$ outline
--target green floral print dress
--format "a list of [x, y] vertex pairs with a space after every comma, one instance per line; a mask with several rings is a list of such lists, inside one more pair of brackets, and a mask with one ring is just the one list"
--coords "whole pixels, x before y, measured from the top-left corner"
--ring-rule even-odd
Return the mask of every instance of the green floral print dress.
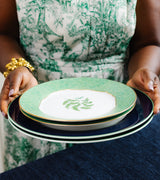
[[[35, 75], [40, 83], [43, 82], [56, 79], [85, 76], [89, 77], [108, 78], [114, 80], [124, 82], [124, 65], [127, 59], [127, 51], [129, 42], [134, 33], [135, 27], [135, 12], [136, 0], [16, 0], [17, 6], [17, 10], [20, 28], [20, 42], [27, 56], [27, 60], [35, 67]], [[59, 151], [66, 148], [66, 144], [43, 141], [29, 137], [17, 131], [5, 120], [4, 138], [5, 146], [5, 159], [4, 164], [6, 170], [13, 168], [55, 152]]]

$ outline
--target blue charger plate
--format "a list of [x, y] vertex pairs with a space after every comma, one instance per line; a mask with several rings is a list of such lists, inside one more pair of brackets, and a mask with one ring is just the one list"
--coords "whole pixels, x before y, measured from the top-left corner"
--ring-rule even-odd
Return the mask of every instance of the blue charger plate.
[[140, 91], [135, 89], [136, 95], [137, 93], [137, 98], [135, 107], [122, 121], [117, 124], [113, 126], [107, 127], [102, 129], [86, 131], [66, 131], [58, 130], [44, 126], [40, 123], [36, 122], [22, 114], [19, 108], [19, 97], [14, 100], [10, 105], [8, 109], [8, 113], [9, 121], [13, 127], [22, 132], [26, 134], [35, 138], [41, 139], [49, 141], [61, 142], [72, 143], [88, 143], [105, 141], [120, 138], [134, 133], [145, 127], [151, 120], [153, 116], [153, 104], [149, 97]]

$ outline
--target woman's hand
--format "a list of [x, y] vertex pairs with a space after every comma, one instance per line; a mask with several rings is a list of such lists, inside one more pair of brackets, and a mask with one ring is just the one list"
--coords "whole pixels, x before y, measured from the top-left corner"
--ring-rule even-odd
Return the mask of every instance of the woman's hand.
[[7, 111], [9, 103], [15, 99], [16, 97], [25, 92], [25, 91], [38, 84], [37, 80], [34, 77], [30, 71], [25, 67], [18, 67], [18, 68], [11, 72], [10, 73], [5, 80], [1, 91], [0, 98], [0, 109], [2, 113], [6, 118], [7, 116]]
[[130, 79], [127, 83], [127, 85], [140, 90], [147, 94], [152, 100], [154, 104], [154, 113], [157, 114], [159, 112], [160, 108], [160, 81], [158, 77], [155, 73], [150, 70], [145, 68], [140, 68], [142, 69], [137, 70]]

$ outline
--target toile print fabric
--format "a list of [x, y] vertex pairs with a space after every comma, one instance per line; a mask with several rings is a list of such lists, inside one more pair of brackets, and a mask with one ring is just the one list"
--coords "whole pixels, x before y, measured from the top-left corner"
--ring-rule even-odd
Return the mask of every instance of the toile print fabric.
[[[28, 59], [35, 68], [35, 75], [40, 83], [51, 80], [64, 78], [77, 77], [90, 77], [107, 78], [118, 81], [124, 82], [125, 80], [124, 65], [127, 59], [127, 50], [130, 40], [134, 33], [135, 27], [135, 12], [136, 0], [16, 0], [18, 16], [20, 28], [20, 41], [23, 48], [26, 53]], [[34, 160], [49, 154], [66, 148], [65, 144], [43, 141], [31, 138], [13, 129], [6, 119], [5, 121], [5, 145], [6, 149], [5, 154], [5, 162], [6, 170]]]
[[135, 8], [136, 0], [60, 0], [17, 0], [20, 25], [21, 38], [21, 42], [25, 50], [33, 64], [38, 70], [37, 76], [39, 80], [44, 81], [54, 79], [65, 78], [69, 77], [90, 76], [95, 77], [115, 79], [119, 81], [123, 81], [123, 64], [126, 57], [126, 49], [130, 39], [134, 32], [135, 24]]

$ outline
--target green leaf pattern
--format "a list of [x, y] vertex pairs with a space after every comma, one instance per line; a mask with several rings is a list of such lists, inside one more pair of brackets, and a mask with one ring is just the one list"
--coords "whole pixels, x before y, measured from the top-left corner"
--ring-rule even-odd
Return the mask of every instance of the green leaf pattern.
[[[123, 73], [124, 69], [124, 63], [127, 59], [127, 50], [129, 42], [135, 30], [135, 12], [136, 0], [16, 0], [20, 30], [20, 42], [27, 55], [28, 60], [32, 63], [36, 70], [35, 75], [40, 82], [56, 79], [64, 78], [85, 76], [114, 79], [114, 80], [123, 81], [124, 77]], [[32, 138], [29, 137], [17, 131], [9, 124], [7, 120], [4, 120], [5, 126], [4, 132], [5, 140], [5, 169], [7, 170], [52, 153], [66, 148], [65, 144], [47, 142]], [[81, 108], [89, 108], [93, 105], [87, 98], [86, 101]], [[79, 110], [80, 105], [76, 104], [72, 108]], [[70, 103], [67, 101], [66, 106], [70, 107]]]
[[88, 99], [89, 98], [83, 97], [79, 97], [72, 99], [68, 99], [63, 102], [64, 107], [68, 109], [72, 109], [76, 111], [80, 111], [82, 109], [87, 109], [85, 110], [90, 109], [92, 109], [90, 108], [94, 105], [93, 102]]
[[130, 40], [135, 30], [135, 10], [136, 0], [25, 0], [17, 0], [18, 11], [18, 15], [20, 23], [20, 27], [21, 43], [28, 56], [28, 58], [38, 71], [35, 75], [37, 76], [40, 81], [46, 81], [56, 79], [72, 77], [88, 76], [114, 79], [119, 81], [123, 81], [123, 66], [127, 56], [126, 51]]

